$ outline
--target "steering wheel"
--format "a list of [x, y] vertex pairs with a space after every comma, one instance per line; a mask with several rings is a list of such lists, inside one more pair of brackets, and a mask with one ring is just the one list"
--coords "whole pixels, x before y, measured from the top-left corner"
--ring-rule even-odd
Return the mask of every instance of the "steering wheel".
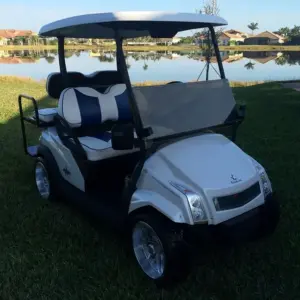
[[178, 81], [172, 81], [166, 84], [169, 84], [182, 83], [184, 82]]

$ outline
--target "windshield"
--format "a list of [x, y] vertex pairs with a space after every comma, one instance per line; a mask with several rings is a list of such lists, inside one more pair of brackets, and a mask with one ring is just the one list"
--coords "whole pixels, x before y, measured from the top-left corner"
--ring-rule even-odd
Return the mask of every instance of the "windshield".
[[184, 83], [176, 83], [157, 86], [147, 86], [135, 87], [133, 89], [144, 127], [151, 127], [154, 133], [148, 138], [152, 139], [180, 133], [202, 129], [224, 124], [231, 114], [235, 107], [235, 101], [231, 89], [227, 80], [217, 80], [213, 81]]

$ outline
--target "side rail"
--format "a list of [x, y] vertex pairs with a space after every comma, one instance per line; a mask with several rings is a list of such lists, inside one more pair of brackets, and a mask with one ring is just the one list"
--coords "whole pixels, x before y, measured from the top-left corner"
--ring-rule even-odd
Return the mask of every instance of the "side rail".
[[[33, 97], [22, 94], [18, 97], [19, 110], [20, 116], [21, 126], [23, 141], [23, 145], [25, 153], [31, 156], [36, 156], [37, 154], [37, 146], [28, 146], [26, 132], [25, 125], [25, 121], [38, 127], [40, 127], [40, 121], [39, 119], [37, 101]], [[24, 99], [31, 102], [34, 108], [34, 117], [25, 117], [24, 114], [23, 105], [23, 101]]]
[[71, 150], [72, 154], [76, 157], [80, 159], [86, 160], [87, 158], [86, 153], [78, 139], [77, 135], [75, 134], [69, 124], [62, 118], [58, 115], [54, 117], [55, 127], [56, 127], [57, 133], [62, 142], [67, 148]]

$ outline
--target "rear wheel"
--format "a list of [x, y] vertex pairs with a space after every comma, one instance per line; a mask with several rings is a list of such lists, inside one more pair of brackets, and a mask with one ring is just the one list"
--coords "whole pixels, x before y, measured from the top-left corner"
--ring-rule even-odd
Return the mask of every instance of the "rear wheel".
[[35, 176], [36, 187], [39, 194], [41, 198], [47, 201], [52, 201], [56, 200], [59, 196], [59, 188], [56, 183], [53, 179], [54, 177], [51, 170], [48, 166], [44, 158], [40, 157], [39, 156], [36, 160], [34, 172]]
[[163, 217], [158, 214], [153, 214], [149, 215], [143, 214], [144, 215], [139, 215], [134, 218], [132, 229], [132, 245], [134, 254], [140, 267], [145, 274], [156, 283], [158, 287], [166, 287], [184, 280], [187, 276], [189, 271], [189, 261], [188, 248], [185, 244], [179, 232], [175, 230], [170, 222], [166, 221]]

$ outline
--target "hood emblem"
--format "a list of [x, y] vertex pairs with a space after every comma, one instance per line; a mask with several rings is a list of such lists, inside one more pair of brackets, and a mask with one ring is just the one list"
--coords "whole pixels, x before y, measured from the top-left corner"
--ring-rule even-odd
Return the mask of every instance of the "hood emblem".
[[235, 184], [242, 181], [242, 180], [236, 177], [236, 176], [232, 174], [231, 177], [231, 183], [234, 184]]
[[70, 176], [71, 174], [71, 173], [66, 166], [63, 170], [63, 171], [66, 176]]

